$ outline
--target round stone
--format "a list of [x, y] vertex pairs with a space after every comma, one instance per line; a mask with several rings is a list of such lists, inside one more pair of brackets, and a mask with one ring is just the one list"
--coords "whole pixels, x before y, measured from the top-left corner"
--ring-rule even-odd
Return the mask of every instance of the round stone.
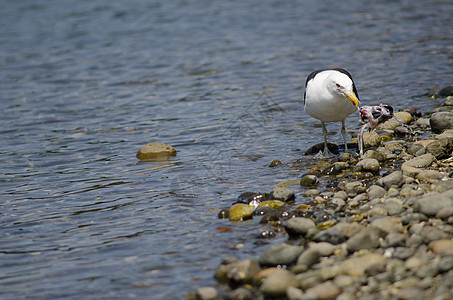
[[158, 142], [154, 142], [145, 145], [140, 148], [136, 155], [137, 158], [144, 161], [149, 160], [164, 159], [167, 157], [176, 155], [176, 151], [172, 146], [164, 144]]

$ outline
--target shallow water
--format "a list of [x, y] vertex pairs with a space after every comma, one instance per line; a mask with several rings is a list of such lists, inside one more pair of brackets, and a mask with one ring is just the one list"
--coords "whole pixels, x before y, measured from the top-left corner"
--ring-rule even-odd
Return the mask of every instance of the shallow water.
[[[3, 1], [0, 17], [0, 86], [1, 90], [0, 167], [0, 299], [126, 299], [179, 299], [201, 286], [214, 285], [213, 273], [222, 259], [229, 256], [247, 257], [260, 254], [266, 243], [255, 238], [262, 228], [256, 221], [234, 224], [216, 218], [218, 210], [231, 204], [240, 193], [248, 191], [267, 192], [276, 185], [299, 178], [313, 163], [312, 158], [303, 156], [304, 149], [323, 140], [318, 123], [303, 112], [303, 88], [306, 76], [314, 69], [330, 66], [344, 66], [353, 74], [362, 102], [368, 104], [391, 103], [395, 109], [415, 108], [427, 112], [442, 101], [427, 98], [427, 93], [452, 83], [453, 26], [451, 1], [255, 1], [126, 1], [101, 1]], [[142, 145], [154, 141], [170, 144], [178, 150], [177, 156], [161, 162], [139, 163], [134, 155]], [[331, 124], [329, 140], [340, 144], [339, 124]], [[351, 133], [360, 128], [356, 117], [349, 117], [347, 126]], [[292, 184], [298, 203], [303, 201], [303, 189]], [[277, 168], [266, 167], [275, 158], [285, 163]], [[294, 173], [293, 162], [298, 158], [300, 170]], [[232, 231], [218, 230], [219, 226], [232, 226]], [[270, 243], [286, 239], [279, 235]]]

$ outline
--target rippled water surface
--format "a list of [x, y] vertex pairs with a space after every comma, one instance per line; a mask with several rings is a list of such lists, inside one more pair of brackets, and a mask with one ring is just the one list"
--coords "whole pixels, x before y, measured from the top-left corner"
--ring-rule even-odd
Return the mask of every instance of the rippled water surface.
[[[453, 5], [451, 1], [255, 1], [105, 1], [5, 1], [0, 8], [0, 123], [0, 299], [180, 299], [198, 287], [215, 284], [213, 273], [222, 259], [229, 256], [246, 257], [259, 254], [267, 245], [285, 237], [259, 243], [256, 236], [262, 228], [256, 220], [236, 225], [217, 218], [218, 209], [229, 206], [240, 193], [248, 191], [269, 191], [276, 185], [299, 178], [312, 165], [312, 158], [303, 156], [303, 150], [322, 139], [318, 123], [303, 112], [303, 87], [306, 77], [312, 70], [328, 66], [344, 66], [353, 74], [363, 103], [389, 102], [397, 109], [415, 108], [424, 112], [441, 102], [427, 98], [428, 92], [453, 83]], [[161, 162], [138, 162], [134, 155], [142, 145], [155, 141], [170, 144], [178, 150], [177, 156]], [[328, 129], [337, 133], [328, 139], [340, 143], [339, 124], [331, 124]], [[355, 116], [347, 120], [351, 133], [359, 127]], [[305, 169], [294, 172], [291, 163], [300, 158]], [[302, 189], [293, 184], [297, 202], [303, 202]], [[285, 163], [279, 168], [266, 167], [275, 158]], [[231, 226], [231, 231], [217, 230], [221, 226]]]

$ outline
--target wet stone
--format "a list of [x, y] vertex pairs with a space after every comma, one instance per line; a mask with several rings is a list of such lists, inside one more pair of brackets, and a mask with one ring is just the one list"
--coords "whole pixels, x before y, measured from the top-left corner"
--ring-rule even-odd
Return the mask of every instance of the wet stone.
[[311, 267], [314, 264], [318, 263], [320, 259], [320, 254], [316, 249], [308, 248], [310, 249], [306, 249], [298, 258], [297, 261], [297, 265], [303, 265], [307, 268]]
[[279, 200], [285, 202], [289, 202], [294, 201], [295, 197], [294, 191], [290, 189], [282, 187], [277, 187], [273, 189], [270, 194], [272, 198], [272, 199]]
[[[446, 86], [439, 91], [438, 95], [442, 97], [444, 97], [453, 96], [453, 86]], [[451, 104], [450, 103], [446, 101], [447, 102], [443, 104], [445, 105], [453, 105], [453, 103]]]
[[314, 175], [308, 174], [309, 175], [305, 175], [301, 178], [300, 183], [301, 186], [305, 186], [309, 187], [310, 186], [314, 186], [318, 184], [319, 182], [318, 177]]
[[170, 156], [174, 156], [176, 155], [176, 151], [172, 146], [164, 144], [158, 142], [154, 142], [145, 145], [141, 147], [139, 151], [137, 152], [136, 156], [138, 159], [146, 161], [147, 160], [151, 160], [163, 158]]
[[282, 162], [279, 160], [273, 160], [269, 165], [269, 167], [276, 167], [282, 165]]
[[246, 204], [238, 203], [239, 204], [234, 204], [230, 209], [229, 213], [229, 217], [230, 221], [235, 222], [247, 220], [252, 218], [254, 211], [252, 207]]

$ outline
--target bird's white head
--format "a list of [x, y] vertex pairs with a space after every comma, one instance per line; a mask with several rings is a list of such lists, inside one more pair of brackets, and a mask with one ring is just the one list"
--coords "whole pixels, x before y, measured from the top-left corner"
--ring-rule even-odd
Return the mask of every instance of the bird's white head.
[[342, 73], [338, 72], [334, 72], [326, 78], [328, 88], [330, 89], [333, 94], [338, 94], [348, 99], [355, 107], [359, 108], [359, 101], [357, 97], [356, 92], [353, 81], [346, 75]]

